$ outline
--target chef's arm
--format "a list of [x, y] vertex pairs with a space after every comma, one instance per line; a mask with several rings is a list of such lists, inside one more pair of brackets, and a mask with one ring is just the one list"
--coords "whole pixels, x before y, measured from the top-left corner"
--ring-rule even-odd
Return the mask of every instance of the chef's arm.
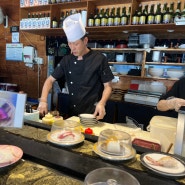
[[45, 115], [48, 111], [48, 106], [47, 101], [48, 95], [50, 91], [52, 88], [53, 84], [55, 80], [55, 78], [54, 78], [50, 75], [46, 80], [43, 86], [43, 87], [40, 99], [39, 100], [39, 104], [38, 108], [39, 112], [41, 115]]
[[103, 117], [104, 117], [106, 113], [105, 111], [105, 107], [106, 103], [109, 98], [111, 94], [112, 90], [111, 82], [106, 82], [108, 83], [104, 83], [104, 89], [103, 91], [101, 100], [97, 103], [96, 108], [94, 114], [97, 118], [99, 121], [99, 119], [103, 119]]
[[178, 112], [178, 111], [181, 106], [185, 106], [185, 100], [180, 98], [174, 98], [176, 97], [164, 100], [160, 100], [157, 105], [157, 109], [161, 111], [163, 111], [174, 110]]

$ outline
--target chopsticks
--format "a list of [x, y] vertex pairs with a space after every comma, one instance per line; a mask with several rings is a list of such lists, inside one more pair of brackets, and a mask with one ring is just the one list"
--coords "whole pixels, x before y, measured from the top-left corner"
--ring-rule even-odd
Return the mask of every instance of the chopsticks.
[[167, 149], [166, 153], [170, 153], [169, 152], [171, 149], [173, 145], [173, 143], [170, 143], [169, 147]]

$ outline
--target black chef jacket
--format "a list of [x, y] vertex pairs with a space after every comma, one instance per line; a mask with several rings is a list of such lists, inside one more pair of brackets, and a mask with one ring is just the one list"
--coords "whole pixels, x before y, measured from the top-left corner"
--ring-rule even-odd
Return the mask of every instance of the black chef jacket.
[[[185, 99], [185, 77], [181, 78], [180, 80], [176, 81], [172, 87], [167, 93], [162, 96], [161, 96], [160, 100], [165, 100], [171, 97], [173, 97]], [[173, 110], [166, 111], [167, 115], [166, 116], [174, 117], [177, 118], [178, 116], [178, 112], [177, 112]]]
[[69, 116], [78, 115], [84, 113], [93, 113], [95, 110], [95, 103], [99, 101], [101, 98], [104, 87], [103, 84], [104, 83], [111, 81], [114, 77], [110, 69], [106, 58], [104, 55], [97, 51], [90, 50], [88, 53], [83, 56], [83, 60], [77, 60], [77, 57], [71, 54], [64, 57], [57, 66], [52, 74], [53, 77], [57, 80], [64, 76], [68, 86], [69, 94]]
[[182, 78], [174, 83], [174, 84], [171, 89], [172, 90], [170, 90], [164, 95], [159, 99], [166, 99], [170, 97], [173, 97], [185, 99], [185, 77], [184, 77]]

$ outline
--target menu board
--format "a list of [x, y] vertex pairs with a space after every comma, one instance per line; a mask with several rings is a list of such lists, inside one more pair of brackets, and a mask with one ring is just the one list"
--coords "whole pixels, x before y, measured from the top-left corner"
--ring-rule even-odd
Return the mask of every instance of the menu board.
[[10, 44], [12, 43], [8, 44], [6, 44], [6, 60], [11, 61], [23, 61], [23, 44], [18, 44], [14, 43]]

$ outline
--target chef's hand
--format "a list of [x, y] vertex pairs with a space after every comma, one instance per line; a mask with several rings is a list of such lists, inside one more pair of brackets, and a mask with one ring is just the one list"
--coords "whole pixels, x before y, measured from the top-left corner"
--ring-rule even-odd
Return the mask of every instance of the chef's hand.
[[106, 114], [105, 109], [105, 108], [104, 104], [98, 103], [97, 102], [96, 108], [94, 113], [94, 117], [95, 116], [97, 120], [103, 119]]
[[178, 112], [181, 106], [185, 106], [185, 99], [177, 98], [173, 98], [168, 100], [167, 101], [167, 105], [170, 110], [176, 109], [174, 110]]
[[38, 107], [37, 110], [39, 111], [40, 115], [44, 116], [44, 115], [48, 113], [48, 104], [45, 102], [40, 102]]

